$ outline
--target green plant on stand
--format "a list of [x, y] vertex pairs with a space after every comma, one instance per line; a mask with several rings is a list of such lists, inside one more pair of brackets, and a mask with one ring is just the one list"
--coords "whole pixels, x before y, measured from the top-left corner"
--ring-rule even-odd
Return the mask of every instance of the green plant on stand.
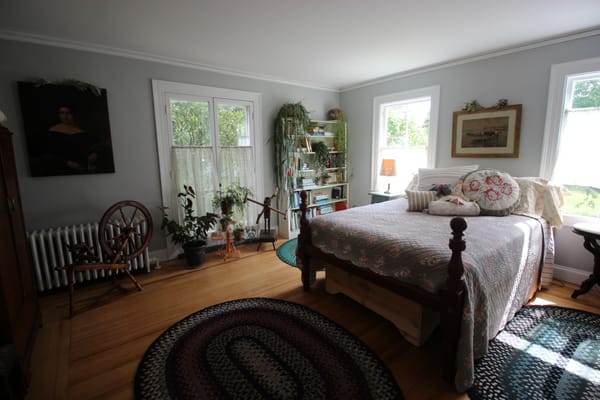
[[178, 193], [178, 198], [181, 202], [180, 205], [185, 213], [181, 222], [170, 218], [167, 212], [168, 207], [162, 207], [163, 218], [161, 227], [171, 239], [174, 244], [182, 244], [188, 267], [196, 267], [202, 265], [204, 262], [206, 250], [206, 241], [208, 232], [216, 223], [218, 219], [218, 215], [211, 213], [201, 216], [195, 215], [194, 199], [197, 197], [192, 186], [188, 185], [183, 185], [185, 191]]
[[245, 211], [246, 199], [253, 196], [253, 194], [250, 188], [242, 186], [238, 183], [233, 183], [224, 190], [218, 190], [213, 198], [212, 203], [214, 210], [221, 212], [221, 217], [219, 221], [223, 230], [227, 229], [228, 225], [232, 223], [234, 211], [237, 210], [242, 217]]

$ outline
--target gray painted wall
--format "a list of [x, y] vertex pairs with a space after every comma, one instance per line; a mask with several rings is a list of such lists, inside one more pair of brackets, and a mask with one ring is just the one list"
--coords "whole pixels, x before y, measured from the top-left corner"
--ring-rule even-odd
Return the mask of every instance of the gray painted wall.
[[[367, 204], [370, 200], [368, 193], [370, 189], [370, 165], [373, 97], [440, 84], [440, 103], [438, 141], [436, 166], [442, 167], [472, 163], [503, 170], [515, 176], [537, 176], [539, 172], [551, 65], [576, 60], [600, 56], [600, 35], [586, 38], [537, 48], [417, 74], [343, 92], [340, 99], [341, 106], [347, 116], [349, 137], [349, 155], [352, 166], [351, 184], [352, 190], [352, 204], [357, 205]], [[509, 104], [523, 104], [520, 143], [520, 157], [515, 159], [469, 158], [451, 158], [452, 116], [453, 112], [461, 109], [465, 102], [476, 99], [485, 107], [493, 106], [501, 98], [509, 99]], [[590, 271], [594, 258], [582, 247], [583, 239], [571, 233], [570, 227], [566, 226], [557, 232], [557, 263], [574, 268]]]
[[[302, 101], [315, 119], [324, 119], [327, 110], [340, 105], [338, 93], [221, 74], [212, 72], [152, 62], [55, 47], [0, 40], [0, 52], [3, 60], [0, 64], [0, 108], [8, 117], [6, 125], [14, 134], [14, 145], [26, 226], [29, 230], [98, 221], [109, 206], [118, 201], [128, 199], [140, 201], [150, 209], [157, 229], [150, 246], [150, 250], [163, 249], [166, 243], [163, 235], [159, 232], [161, 196], [151, 80], [156, 79], [249, 91], [261, 93], [263, 115], [261, 115], [265, 141], [263, 166], [266, 174], [264, 193], [271, 193], [274, 187], [271, 142], [266, 143], [271, 134], [274, 117], [282, 103]], [[31, 178], [27, 161], [25, 140], [17, 87], [17, 82], [33, 80], [40, 78], [50, 80], [70, 78], [85, 81], [107, 90], [110, 124], [116, 173], [112, 174]]]
[[[151, 87], [151, 78], [257, 92], [262, 94], [262, 123], [266, 139], [271, 135], [272, 120], [282, 103], [301, 100], [317, 119], [323, 118], [327, 109], [340, 105], [348, 117], [348, 141], [352, 168], [351, 183], [351, 201], [354, 206], [369, 203], [372, 108], [373, 97], [438, 84], [441, 89], [437, 166], [452, 166], [474, 161], [481, 165], [504, 170], [516, 176], [538, 175], [539, 170], [550, 68], [552, 64], [600, 56], [600, 36], [595, 36], [445, 68], [396, 79], [337, 94], [331, 92], [140, 60], [47, 46], [0, 40], [0, 53], [4, 59], [0, 66], [0, 109], [10, 118], [5, 125], [15, 133], [15, 150], [27, 230], [98, 220], [108, 206], [119, 200], [132, 199], [142, 201], [152, 211], [155, 221], [159, 221], [160, 187]], [[107, 89], [116, 174], [34, 178], [29, 175], [16, 81], [39, 79], [50, 80], [68, 78], [82, 80]], [[516, 159], [480, 159], [450, 158], [452, 112], [461, 109], [464, 102], [475, 99], [485, 106], [493, 105], [499, 98], [507, 98], [511, 104], [523, 104], [520, 157]], [[557, 233], [557, 263], [578, 269], [583, 277], [590, 269], [594, 259], [583, 249], [581, 237], [571, 234], [569, 227], [565, 227]], [[273, 183], [270, 143], [265, 143], [264, 167], [267, 174], [264, 192], [271, 192]], [[164, 248], [165, 242], [162, 234], [156, 233], [150, 247], [151, 251]]]

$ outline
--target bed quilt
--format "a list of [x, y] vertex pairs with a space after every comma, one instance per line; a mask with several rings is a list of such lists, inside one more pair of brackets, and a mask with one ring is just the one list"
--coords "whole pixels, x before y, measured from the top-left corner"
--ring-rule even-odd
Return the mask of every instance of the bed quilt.
[[[529, 284], [538, 279], [538, 267], [543, 260], [545, 227], [542, 219], [519, 215], [511, 215], [502, 217], [488, 216], [463, 217], [467, 223], [465, 234], [466, 249], [462, 255], [465, 271], [466, 295], [457, 358], [458, 362], [455, 383], [457, 390], [465, 392], [473, 383], [474, 360], [486, 354], [488, 341], [492, 339], [527, 301]], [[350, 261], [357, 266], [370, 269], [378, 274], [398, 279], [417, 286], [436, 294], [444, 287], [447, 275], [447, 266], [451, 253], [448, 244], [451, 235], [450, 222], [453, 217], [431, 215], [420, 212], [409, 212], [406, 199], [398, 199], [311, 218], [312, 243], [323, 252], [334, 254], [337, 258]]]

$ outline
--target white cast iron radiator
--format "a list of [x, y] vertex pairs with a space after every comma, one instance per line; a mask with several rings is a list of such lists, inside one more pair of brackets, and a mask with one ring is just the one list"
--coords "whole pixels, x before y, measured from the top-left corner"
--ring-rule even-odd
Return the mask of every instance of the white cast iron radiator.
[[[98, 223], [85, 224], [31, 231], [27, 234], [30, 245], [37, 287], [39, 292], [62, 287], [68, 287], [68, 278], [65, 271], [56, 271], [55, 267], [73, 263], [72, 255], [65, 245], [85, 243], [92, 247], [100, 262], [110, 262], [104, 258], [98, 239]], [[98, 270], [75, 273], [75, 282], [89, 281], [113, 275], [114, 271], [107, 270]], [[131, 271], [142, 270], [150, 271], [149, 253], [147, 247], [140, 255], [129, 261]]]

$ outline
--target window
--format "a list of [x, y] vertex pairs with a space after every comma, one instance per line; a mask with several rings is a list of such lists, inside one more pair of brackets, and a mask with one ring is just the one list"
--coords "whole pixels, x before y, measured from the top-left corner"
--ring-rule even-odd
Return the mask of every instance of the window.
[[[439, 100], [439, 86], [435, 86], [416, 90], [377, 97], [374, 100], [374, 111], [373, 144], [371, 186], [375, 191], [385, 191], [390, 183], [392, 192], [403, 192], [419, 168], [434, 167], [435, 157]], [[395, 159], [396, 176], [380, 176], [381, 168], [383, 159]]]
[[[178, 206], [177, 193], [182, 191], [184, 183], [193, 186], [197, 195], [196, 207], [199, 215], [214, 211], [212, 205], [212, 200], [221, 183], [225, 189], [230, 183], [239, 183], [252, 189], [257, 199], [262, 197], [262, 165], [256, 161], [262, 159], [262, 140], [259, 122], [253, 118], [256, 112], [260, 114], [260, 95], [255, 93], [153, 80], [153, 86], [163, 204], [173, 210], [182, 211]], [[248, 207], [243, 219], [238, 215], [233, 215], [236, 221], [252, 224], [256, 217], [258, 211], [256, 207]]]
[[569, 222], [576, 222], [584, 217], [600, 217], [600, 177], [597, 172], [597, 150], [600, 146], [600, 58], [556, 65], [552, 67], [547, 111], [544, 147], [542, 155], [541, 176], [564, 186], [568, 191], [563, 208], [563, 214], [572, 216]]

